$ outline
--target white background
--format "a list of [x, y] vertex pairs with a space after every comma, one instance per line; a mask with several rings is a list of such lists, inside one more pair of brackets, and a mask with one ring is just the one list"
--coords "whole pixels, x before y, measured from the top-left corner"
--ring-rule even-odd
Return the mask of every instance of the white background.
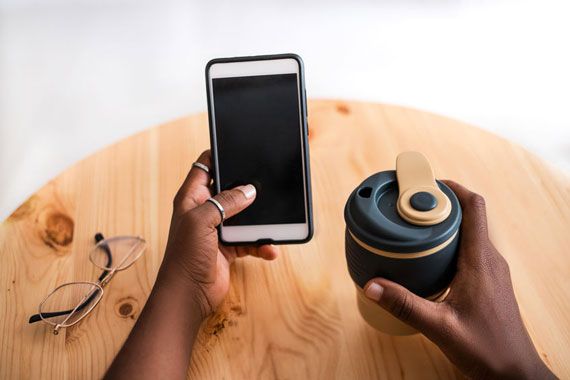
[[521, 144], [566, 172], [570, 169], [570, 2], [545, 0], [445, 1], [241, 1], [197, 1], [0, 0], [0, 221], [43, 184], [76, 161], [105, 146], [135, 132], [187, 114], [207, 110], [203, 66], [212, 57], [288, 52], [298, 53], [305, 59], [308, 96], [367, 100], [400, 104], [451, 116], [495, 132]]

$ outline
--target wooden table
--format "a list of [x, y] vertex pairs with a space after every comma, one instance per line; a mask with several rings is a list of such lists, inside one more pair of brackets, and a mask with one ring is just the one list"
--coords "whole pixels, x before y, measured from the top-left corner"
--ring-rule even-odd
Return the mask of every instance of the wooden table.
[[[460, 374], [438, 349], [423, 336], [393, 337], [374, 331], [361, 319], [356, 308], [354, 288], [346, 269], [343, 244], [343, 206], [351, 190], [362, 180], [374, 172], [394, 168], [397, 153], [407, 150], [419, 150], [428, 156], [439, 178], [453, 179], [486, 196], [492, 240], [508, 260], [524, 320], [542, 358], [560, 377], [570, 377], [570, 180], [518, 146], [482, 130], [440, 116], [396, 106], [337, 101], [311, 101], [309, 107], [311, 161], [316, 234], [310, 244], [282, 247], [282, 256], [271, 264], [247, 257], [233, 267], [231, 291], [223, 307], [205, 323], [193, 356], [189, 377], [220, 379], [278, 378], [282, 379], [453, 378]], [[147, 130], [109, 147], [81, 161], [45, 185], [0, 225], [0, 378], [100, 378], [123, 343], [140, 312], [153, 285], [165, 249], [173, 196], [198, 154], [209, 146], [206, 114], [199, 114]], [[96, 279], [98, 273], [87, 257], [97, 230], [108, 236], [135, 233], [146, 238], [150, 246], [142, 259], [113, 279], [96, 311], [85, 320], [55, 337], [43, 323], [28, 325], [27, 318], [37, 311], [38, 304], [53, 287], [67, 281]]]

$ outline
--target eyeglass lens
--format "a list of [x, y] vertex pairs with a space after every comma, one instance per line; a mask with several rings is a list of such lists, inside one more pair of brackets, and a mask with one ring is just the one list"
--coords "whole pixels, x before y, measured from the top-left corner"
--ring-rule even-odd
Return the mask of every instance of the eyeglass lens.
[[146, 248], [146, 244], [145, 240], [139, 237], [123, 236], [118, 236], [100, 241], [91, 252], [89, 257], [93, 264], [104, 270], [111, 270], [115, 268], [117, 271], [125, 269], [134, 263], [142, 254]]
[[81, 319], [85, 314], [89, 312], [102, 296], [101, 288], [95, 284], [87, 282], [75, 282], [66, 284], [58, 288], [44, 300], [40, 308], [40, 317], [46, 322], [55, 325], [59, 324], [63, 327], [71, 325]]

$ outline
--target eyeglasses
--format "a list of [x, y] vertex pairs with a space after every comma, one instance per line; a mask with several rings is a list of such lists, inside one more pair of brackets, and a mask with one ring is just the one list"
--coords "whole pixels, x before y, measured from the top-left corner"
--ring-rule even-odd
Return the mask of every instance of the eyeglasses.
[[76, 324], [84, 318], [97, 306], [103, 295], [103, 289], [110, 281], [116, 272], [121, 271], [129, 267], [142, 255], [146, 248], [146, 241], [140, 237], [128, 236], [119, 236], [106, 239], [98, 232], [95, 236], [96, 244], [89, 256], [91, 262], [103, 271], [96, 282], [80, 281], [63, 284], [54, 289], [39, 305], [39, 313], [30, 317], [29, 324], [41, 321], [54, 326], [53, 334], [57, 335], [60, 328], [68, 327]]

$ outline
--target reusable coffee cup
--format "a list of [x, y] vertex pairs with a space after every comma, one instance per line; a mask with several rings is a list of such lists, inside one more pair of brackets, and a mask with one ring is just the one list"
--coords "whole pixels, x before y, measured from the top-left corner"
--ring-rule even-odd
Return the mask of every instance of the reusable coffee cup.
[[397, 157], [395, 170], [379, 172], [366, 179], [349, 195], [344, 212], [346, 225], [345, 236], [345, 248], [347, 264], [350, 275], [356, 286], [357, 302], [360, 313], [367, 323], [378, 330], [394, 335], [407, 335], [418, 333], [413, 328], [395, 318], [376, 303], [365, 296], [363, 288], [371, 278], [382, 277], [400, 284], [419, 296], [437, 301], [445, 297], [456, 267], [456, 257], [462, 213], [459, 201], [451, 189], [443, 183], [435, 180], [434, 173], [427, 159], [419, 152], [404, 152]]

